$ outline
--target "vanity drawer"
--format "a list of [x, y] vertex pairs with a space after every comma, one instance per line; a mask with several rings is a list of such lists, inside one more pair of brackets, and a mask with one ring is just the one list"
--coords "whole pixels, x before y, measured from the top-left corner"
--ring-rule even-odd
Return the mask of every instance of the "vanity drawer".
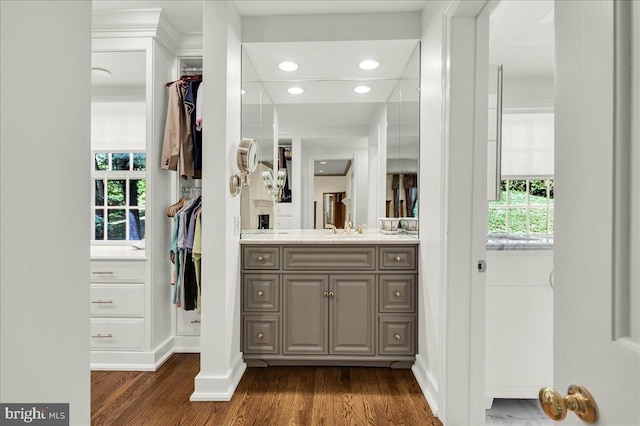
[[417, 247], [413, 246], [381, 246], [379, 249], [379, 261], [381, 270], [417, 270]]
[[90, 262], [91, 278], [91, 282], [126, 282], [143, 283], [145, 280], [145, 261], [119, 260], [121, 261], [109, 260], [93, 260]]
[[284, 247], [283, 252], [284, 264], [283, 269], [288, 270], [325, 270], [329, 271], [342, 270], [353, 270], [362, 271], [375, 270], [375, 247], [369, 246], [332, 245], [329, 247]]
[[244, 269], [251, 269], [255, 270], [262, 269], [279, 269], [280, 265], [279, 258], [279, 248], [271, 246], [243, 246], [243, 253], [242, 260]]
[[381, 274], [379, 277], [379, 291], [378, 306], [379, 312], [397, 312], [408, 313], [415, 312], [416, 298], [415, 294], [416, 282], [416, 274]]
[[142, 350], [144, 346], [144, 319], [98, 319], [92, 318], [90, 325], [90, 346], [92, 350]]
[[243, 307], [244, 311], [260, 311], [275, 312], [279, 311], [280, 289], [279, 280], [279, 276], [275, 274], [243, 274]]
[[91, 295], [90, 312], [91, 316], [98, 317], [128, 317], [143, 316], [144, 312], [144, 285], [140, 284], [92, 284], [90, 293]]
[[280, 352], [279, 325], [279, 316], [275, 315], [245, 315], [243, 319], [243, 353], [263, 353], [276, 354]]
[[415, 326], [415, 316], [399, 316], [381, 315], [379, 318], [379, 337], [378, 341], [379, 347], [379, 355], [415, 355], [415, 350], [416, 333]]

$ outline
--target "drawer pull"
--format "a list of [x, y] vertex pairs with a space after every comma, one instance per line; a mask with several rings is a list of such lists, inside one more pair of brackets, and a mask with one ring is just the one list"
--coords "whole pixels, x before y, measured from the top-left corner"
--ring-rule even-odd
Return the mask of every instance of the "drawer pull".
[[93, 304], [111, 304], [114, 302], [111, 300], [98, 300], [96, 301], [92, 301]]
[[336, 294], [332, 291], [329, 292], [329, 297], [334, 297], [335, 295]]
[[104, 335], [102, 334], [92, 335], [91, 338], [111, 338], [113, 337], [111, 333]]
[[263, 261], [264, 260], [264, 256], [258, 256], [257, 260], [259, 261]]
[[399, 256], [397, 256], [393, 259], [398, 262], [401, 261], [401, 257]]
[[394, 294], [395, 297], [400, 297], [401, 295], [402, 294], [398, 291], [395, 291]]
[[95, 271], [91, 273], [95, 275], [112, 275], [115, 273], [112, 271]]
[[329, 296], [329, 292], [325, 291], [324, 293], [323, 291], [323, 296], [328, 297]]
[[264, 334], [263, 333], [259, 333], [257, 336], [258, 339], [262, 339], [264, 338]]
[[261, 297], [265, 294], [264, 293], [262, 290], [259, 290], [257, 293], [258, 296]]
[[401, 336], [399, 334], [395, 334], [394, 337], [396, 340], [401, 340]]
[[201, 320], [193, 320], [189, 322], [192, 324], [200, 324], [201, 322]]

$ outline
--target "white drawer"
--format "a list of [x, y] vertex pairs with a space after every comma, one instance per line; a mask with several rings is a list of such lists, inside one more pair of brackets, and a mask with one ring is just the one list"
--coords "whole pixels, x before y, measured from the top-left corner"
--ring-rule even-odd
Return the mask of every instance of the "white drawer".
[[145, 261], [135, 260], [137, 261], [123, 260], [91, 260], [91, 282], [132, 282], [143, 283], [145, 280]]
[[92, 318], [90, 328], [91, 332], [90, 337], [90, 344], [91, 350], [142, 350], [144, 345], [144, 319], [100, 319]]
[[278, 216], [292, 216], [293, 209], [291, 203], [276, 203], [276, 212]]
[[144, 285], [140, 284], [91, 284], [90, 313], [92, 317], [139, 317], [144, 315]]
[[194, 335], [199, 337], [201, 325], [200, 322], [202, 316], [195, 311], [186, 311], [180, 308], [177, 309], [176, 326], [177, 330], [176, 331], [177, 335], [186, 336]]

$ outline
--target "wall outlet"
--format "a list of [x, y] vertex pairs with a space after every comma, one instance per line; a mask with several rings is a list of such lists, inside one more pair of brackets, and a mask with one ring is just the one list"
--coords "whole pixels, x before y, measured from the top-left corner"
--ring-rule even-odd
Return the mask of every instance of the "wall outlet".
[[234, 235], [239, 235], [240, 233], [241, 221], [241, 217], [239, 216], [234, 216]]

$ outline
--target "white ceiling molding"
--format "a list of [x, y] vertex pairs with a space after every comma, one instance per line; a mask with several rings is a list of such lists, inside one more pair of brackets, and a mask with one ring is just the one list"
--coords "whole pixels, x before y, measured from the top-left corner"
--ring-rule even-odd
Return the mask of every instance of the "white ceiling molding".
[[163, 13], [162, 8], [151, 8], [147, 9], [128, 9], [106, 10], [93, 10], [92, 17], [92, 38], [141, 38], [148, 37], [155, 38], [172, 52], [178, 51], [178, 43], [181, 39], [180, 34]]

